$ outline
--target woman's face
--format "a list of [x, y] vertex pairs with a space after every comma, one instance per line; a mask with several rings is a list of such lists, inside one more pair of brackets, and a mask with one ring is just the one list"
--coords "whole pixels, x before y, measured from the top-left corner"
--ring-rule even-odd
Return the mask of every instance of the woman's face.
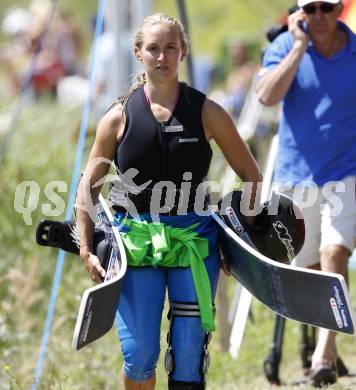
[[142, 36], [143, 36], [143, 43], [141, 49], [135, 48], [136, 57], [144, 64], [146, 75], [153, 80], [168, 81], [177, 77], [179, 65], [184, 58], [186, 53], [182, 46], [182, 45], [179, 33], [175, 27], [162, 23], [144, 28]]

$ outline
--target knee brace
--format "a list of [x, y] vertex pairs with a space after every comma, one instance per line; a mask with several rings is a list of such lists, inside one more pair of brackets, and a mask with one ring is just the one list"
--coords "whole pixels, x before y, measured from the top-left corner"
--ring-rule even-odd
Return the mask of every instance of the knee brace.
[[165, 357], [165, 367], [168, 374], [169, 382], [169, 389], [205, 389], [205, 381], [210, 362], [210, 358], [208, 350], [208, 345], [211, 339], [211, 332], [206, 332], [204, 341], [204, 345], [202, 353], [200, 367], [201, 383], [191, 382], [173, 381], [172, 378], [175, 368], [174, 353], [172, 347], [172, 328], [175, 317], [200, 317], [200, 312], [198, 303], [176, 302], [172, 302], [168, 315], [168, 319], [170, 320], [170, 327], [167, 336], [168, 349], [167, 349]]

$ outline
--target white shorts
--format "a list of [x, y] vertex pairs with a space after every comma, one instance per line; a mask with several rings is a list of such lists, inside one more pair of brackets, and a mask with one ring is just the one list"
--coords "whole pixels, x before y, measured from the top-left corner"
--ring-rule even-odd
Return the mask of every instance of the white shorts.
[[320, 262], [320, 252], [327, 246], [333, 244], [341, 245], [346, 248], [352, 253], [356, 243], [356, 177], [348, 177], [341, 181], [327, 183], [322, 187], [317, 187], [314, 183], [308, 182], [290, 189], [281, 186], [278, 191], [290, 196], [301, 209], [303, 213], [306, 232], [304, 245], [292, 264], [302, 267], [306, 267]]

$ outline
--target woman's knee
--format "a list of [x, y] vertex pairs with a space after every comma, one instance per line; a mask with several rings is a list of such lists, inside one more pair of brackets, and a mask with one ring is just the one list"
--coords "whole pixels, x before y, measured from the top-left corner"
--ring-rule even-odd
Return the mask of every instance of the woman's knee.
[[159, 345], [152, 343], [152, 340], [148, 340], [147, 338], [134, 338], [136, 339], [124, 340], [122, 343], [122, 349], [124, 361], [124, 371], [128, 378], [137, 382], [141, 382], [151, 378], [154, 374], [160, 351]]

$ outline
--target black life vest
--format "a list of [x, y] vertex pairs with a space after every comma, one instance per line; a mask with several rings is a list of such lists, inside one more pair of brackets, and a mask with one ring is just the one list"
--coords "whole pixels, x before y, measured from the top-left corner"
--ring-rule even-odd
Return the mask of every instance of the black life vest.
[[152, 179], [150, 187], [161, 181], [172, 181], [178, 189], [182, 182], [184, 172], [191, 172], [191, 184], [196, 185], [202, 182], [207, 175], [212, 156], [212, 151], [209, 143], [206, 139], [202, 122], [202, 108], [205, 98], [204, 94], [190, 87], [184, 83], [180, 83], [180, 96], [173, 112], [168, 121], [158, 123], [151, 110], [142, 87], [134, 91], [128, 99], [125, 109], [126, 123], [122, 139], [117, 149], [114, 159], [117, 168], [123, 173], [131, 168], [137, 169], [138, 173], [133, 180], [138, 186]]

